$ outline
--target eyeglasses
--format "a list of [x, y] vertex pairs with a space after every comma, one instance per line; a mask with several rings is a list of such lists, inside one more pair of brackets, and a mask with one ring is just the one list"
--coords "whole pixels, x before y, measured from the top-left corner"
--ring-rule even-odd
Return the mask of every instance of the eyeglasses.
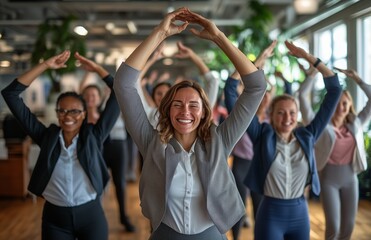
[[57, 112], [58, 117], [63, 117], [67, 115], [68, 114], [73, 117], [77, 117], [78, 116], [83, 112], [84, 112], [84, 110], [74, 109], [66, 110], [68, 109], [56, 109], [56, 114]]

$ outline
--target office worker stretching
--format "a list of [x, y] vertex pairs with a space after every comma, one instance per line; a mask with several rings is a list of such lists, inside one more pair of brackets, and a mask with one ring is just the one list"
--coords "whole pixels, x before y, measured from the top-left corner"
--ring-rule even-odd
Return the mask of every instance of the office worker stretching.
[[[185, 8], [181, 8], [166, 15], [164, 19], [136, 49], [120, 67], [116, 74], [114, 86], [127, 127], [144, 159], [144, 163], [140, 183], [140, 196], [142, 211], [145, 217], [149, 219], [153, 230], [150, 239], [172, 240], [189, 239], [209, 240], [226, 239], [225, 233], [245, 214], [245, 208], [237, 190], [233, 176], [227, 162], [228, 157], [233, 147], [245, 131], [259, 104], [265, 91], [266, 85], [263, 72], [258, 70], [227, 38], [211, 21]], [[171, 87], [164, 98], [159, 107], [159, 128], [157, 132], [149, 122], [136, 89], [136, 81], [141, 70], [152, 53], [164, 39], [172, 35], [182, 32], [189, 23], [199, 24], [203, 29], [199, 31], [191, 29], [192, 33], [198, 37], [210, 40], [217, 44], [225, 53], [233, 63], [240, 74], [245, 84], [245, 89], [238, 100], [235, 108], [226, 120], [218, 126], [212, 124], [212, 111], [206, 95], [202, 88], [197, 83], [190, 81], [183, 81]], [[176, 26], [174, 20], [180, 20], [184, 23]]]
[[[2, 90], [2, 94], [11, 111], [31, 138], [41, 149], [29, 183], [28, 190], [36, 195], [45, 199], [42, 218], [42, 240], [101, 240], [108, 239], [108, 226], [101, 203], [100, 198], [109, 179], [109, 175], [101, 151], [101, 146], [114, 124], [120, 112], [113, 89], [103, 112], [95, 125], [86, 123], [86, 104], [83, 98], [75, 92], [62, 93], [58, 98], [56, 104], [56, 109], [59, 125], [52, 124], [48, 127], [38, 120], [36, 115], [32, 113], [19, 96], [36, 78], [48, 69], [56, 69], [63, 68], [70, 55], [69, 50], [48, 59], [21, 75]], [[103, 81], [112, 89], [113, 77], [106, 76]]]

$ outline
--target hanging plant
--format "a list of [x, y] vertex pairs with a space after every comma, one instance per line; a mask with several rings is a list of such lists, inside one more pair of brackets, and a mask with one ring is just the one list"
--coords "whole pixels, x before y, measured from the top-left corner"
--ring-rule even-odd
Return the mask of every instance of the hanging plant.
[[[86, 50], [85, 39], [84, 39], [73, 32], [71, 28], [71, 24], [75, 19], [72, 15], [62, 19], [46, 19], [38, 28], [38, 33], [32, 54], [31, 62], [34, 66], [42, 61], [58, 54], [65, 50], [70, 50], [72, 54], [76, 51], [83, 55], [86, 55]], [[54, 70], [52, 69], [45, 71], [50, 80], [52, 85], [51, 88], [51, 92], [60, 92], [60, 80], [62, 75], [68, 73], [75, 71], [76, 67], [74, 58], [70, 58], [66, 63], [67, 67], [65, 68]]]
[[[251, 0], [248, 4], [251, 13], [250, 17], [246, 19], [243, 25], [235, 27], [232, 34], [227, 37], [236, 44], [241, 51], [248, 55], [250, 60], [254, 61], [261, 51], [269, 45], [271, 41], [269, 38], [269, 31], [274, 19], [273, 14], [270, 10], [267, 5], [263, 4], [255, 0]], [[218, 70], [227, 69], [231, 70], [233, 67], [229, 60], [219, 48], [210, 49], [215, 57], [213, 61], [209, 64], [212, 69]]]

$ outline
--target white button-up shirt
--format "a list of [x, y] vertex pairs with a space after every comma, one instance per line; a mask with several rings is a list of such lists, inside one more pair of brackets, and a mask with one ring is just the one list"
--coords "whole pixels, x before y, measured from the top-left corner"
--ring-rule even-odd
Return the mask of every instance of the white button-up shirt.
[[71, 145], [66, 149], [62, 133], [61, 131], [59, 137], [60, 137], [61, 153], [47, 185], [42, 195], [46, 201], [58, 206], [71, 207], [80, 205], [92, 200], [96, 199], [97, 194], [88, 177], [77, 158], [77, 146], [78, 134], [73, 140]]
[[264, 191], [264, 195], [281, 199], [291, 199], [303, 196], [309, 173], [309, 163], [299, 143], [294, 136], [291, 141], [286, 143], [277, 134], [276, 152], [276, 156], [270, 168], [265, 182]]
[[206, 207], [205, 195], [199, 177], [194, 151], [194, 143], [189, 153], [183, 149], [182, 158], [177, 167], [171, 183], [167, 200], [167, 208], [163, 222], [174, 230], [183, 234], [196, 234], [201, 232], [214, 225], [214, 224], [208, 214]]

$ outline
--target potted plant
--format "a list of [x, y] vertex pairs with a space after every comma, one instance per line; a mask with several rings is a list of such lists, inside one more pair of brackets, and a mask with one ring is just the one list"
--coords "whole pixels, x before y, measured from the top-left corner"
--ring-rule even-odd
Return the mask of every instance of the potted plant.
[[[46, 59], [58, 54], [67, 49], [72, 53], [77, 51], [84, 56], [86, 53], [86, 45], [84, 39], [73, 32], [71, 28], [71, 23], [76, 19], [72, 15], [62, 19], [46, 19], [38, 28], [38, 33], [32, 54], [31, 61], [33, 65], [37, 64]], [[68, 67], [56, 70], [47, 70], [46, 73], [51, 82], [51, 93], [60, 93], [60, 79], [63, 74], [72, 72], [76, 70], [76, 66], [74, 58], [70, 58], [66, 64]]]

